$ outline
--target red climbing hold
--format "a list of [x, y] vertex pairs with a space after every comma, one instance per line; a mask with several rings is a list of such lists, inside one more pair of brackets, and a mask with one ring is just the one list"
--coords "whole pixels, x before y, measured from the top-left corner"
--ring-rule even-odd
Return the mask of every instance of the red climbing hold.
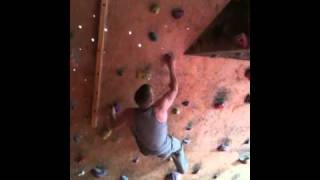
[[242, 33], [238, 35], [235, 37], [235, 43], [241, 47], [242, 48], [247, 49], [248, 47], [248, 39], [246, 34], [244, 33]]
[[217, 103], [215, 103], [214, 106], [215, 109], [220, 109], [224, 108], [224, 104], [219, 102]]

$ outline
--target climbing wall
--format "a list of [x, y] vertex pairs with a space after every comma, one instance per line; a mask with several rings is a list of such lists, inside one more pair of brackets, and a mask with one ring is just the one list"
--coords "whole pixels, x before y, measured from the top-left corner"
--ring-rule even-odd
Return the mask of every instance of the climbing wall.
[[[250, 61], [238, 61], [234, 59], [215, 58], [185, 55], [184, 53], [229, 2], [224, 0], [163, 0], [159, 1], [137, 0], [109, 0], [108, 16], [105, 26], [106, 39], [102, 71], [101, 102], [98, 112], [98, 128], [91, 128], [91, 111], [95, 69], [95, 55], [97, 44], [100, 1], [96, 0], [90, 1], [71, 0], [70, 49], [70, 94], [71, 98], [70, 141], [70, 173], [71, 179], [95, 179], [90, 171], [97, 166], [103, 166], [107, 171], [106, 176], [100, 179], [119, 179], [121, 175], [125, 175], [131, 180], [142, 180], [161, 179], [174, 168], [173, 162], [151, 157], [145, 157], [140, 154], [128, 129], [124, 129], [105, 137], [104, 130], [109, 126], [112, 119], [112, 111], [111, 107], [116, 101], [121, 113], [126, 107], [135, 107], [133, 96], [136, 89], [142, 84], [148, 82], [153, 86], [156, 98], [160, 97], [168, 88], [169, 77], [168, 70], [161, 60], [163, 54], [169, 52], [173, 53], [177, 62], [177, 77], [180, 85], [179, 92], [168, 121], [170, 133], [179, 138], [188, 140], [185, 150], [190, 163], [190, 171], [182, 178], [187, 180], [198, 179], [219, 179], [248, 180], [250, 170], [249, 166], [250, 146], [249, 138], [250, 132]], [[177, 14], [182, 16], [176, 19], [172, 15], [172, 10], [179, 8], [184, 11]], [[157, 8], [150, 8], [154, 2], [158, 4]]]

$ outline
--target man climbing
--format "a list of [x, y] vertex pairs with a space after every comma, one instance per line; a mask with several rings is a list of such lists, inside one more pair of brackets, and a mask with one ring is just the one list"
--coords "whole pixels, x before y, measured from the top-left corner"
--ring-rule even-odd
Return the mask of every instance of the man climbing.
[[169, 91], [158, 100], [154, 102], [153, 91], [151, 86], [147, 84], [142, 85], [136, 92], [134, 99], [139, 108], [132, 108], [125, 110], [116, 122], [118, 122], [114, 125], [117, 129], [123, 125], [120, 124], [128, 124], [134, 136], [141, 153], [147, 156], [150, 155], [162, 158], [168, 158], [172, 157], [173, 160], [178, 172], [182, 174], [186, 173], [188, 166], [188, 162], [185, 156], [182, 142], [176, 138], [168, 134], [168, 125], [167, 127], [168, 112], [176, 97], [178, 92], [178, 84], [175, 72], [176, 63], [172, 55], [167, 54], [163, 57], [169, 69], [170, 73], [170, 78]]

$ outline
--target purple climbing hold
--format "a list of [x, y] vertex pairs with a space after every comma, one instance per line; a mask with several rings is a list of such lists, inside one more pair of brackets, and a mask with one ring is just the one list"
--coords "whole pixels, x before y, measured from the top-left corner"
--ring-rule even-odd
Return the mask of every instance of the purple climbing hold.
[[113, 108], [114, 108], [116, 113], [119, 113], [121, 109], [120, 108], [120, 104], [118, 102], [114, 102], [116, 103], [113, 103]]
[[184, 14], [184, 10], [183, 10], [180, 8], [177, 8], [173, 9], [171, 13], [172, 17], [176, 19], [180, 19]]

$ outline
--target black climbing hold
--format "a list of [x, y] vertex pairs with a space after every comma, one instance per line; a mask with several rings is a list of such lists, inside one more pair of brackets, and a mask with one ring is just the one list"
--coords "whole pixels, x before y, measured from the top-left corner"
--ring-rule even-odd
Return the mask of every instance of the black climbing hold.
[[183, 101], [182, 104], [182, 105], [187, 106], [189, 105], [189, 101], [185, 100], [187, 101]]
[[245, 144], [249, 144], [250, 140], [249, 138], [243, 143]]
[[180, 8], [177, 8], [173, 9], [171, 13], [172, 17], [176, 19], [180, 19], [184, 14], [184, 10], [183, 10]]
[[166, 175], [165, 180], [180, 180], [181, 178], [181, 174], [177, 172], [173, 171], [175, 172], [171, 172], [171, 173]]
[[250, 67], [246, 69], [245, 73], [245, 77], [250, 80]]
[[192, 122], [188, 122], [187, 127], [186, 125], [186, 130], [191, 130], [193, 125]]
[[108, 173], [105, 167], [101, 166], [97, 166], [91, 170], [92, 175], [98, 178], [101, 177], [103, 177], [107, 175]]
[[250, 94], [249, 94], [245, 97], [245, 101], [244, 102], [246, 103], [250, 103]]
[[128, 180], [130, 179], [126, 176], [122, 175], [120, 178], [120, 180]]
[[78, 144], [80, 143], [81, 137], [80, 135], [74, 135], [73, 137], [73, 141]]
[[157, 41], [158, 38], [156, 33], [154, 32], [149, 32], [149, 34], [148, 35], [150, 40], [153, 41]]
[[218, 177], [219, 176], [215, 175], [211, 178], [213, 179], [217, 179]]
[[116, 72], [118, 76], [122, 76], [123, 74], [123, 69], [117, 69]]
[[217, 150], [220, 151], [227, 151], [231, 143], [231, 140], [227, 138], [225, 138], [222, 143], [218, 146]]
[[250, 158], [251, 157], [245, 156], [244, 157], [240, 157], [238, 160], [239, 162], [243, 164], [247, 164]]
[[186, 145], [191, 143], [191, 139], [189, 138], [184, 138], [182, 142], [183, 144], [187, 144]]
[[201, 168], [201, 163], [198, 163], [194, 165], [192, 169], [192, 174], [197, 174]]
[[152, 4], [150, 7], [150, 11], [155, 14], [159, 14], [160, 10], [160, 6], [157, 4]]

